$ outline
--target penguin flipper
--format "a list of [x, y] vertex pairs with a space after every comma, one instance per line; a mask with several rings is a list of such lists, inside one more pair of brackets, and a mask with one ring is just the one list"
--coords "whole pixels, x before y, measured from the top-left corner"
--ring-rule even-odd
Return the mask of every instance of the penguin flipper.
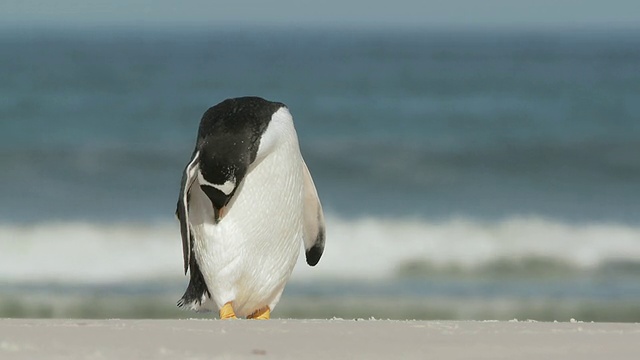
[[199, 163], [199, 152], [195, 151], [188, 165], [186, 166], [182, 177], [180, 195], [177, 204], [176, 214], [180, 223], [180, 227], [183, 249], [184, 270], [186, 274], [189, 267], [191, 255], [191, 230], [189, 220], [189, 205], [188, 207], [190, 189], [193, 183], [197, 178], [197, 171]]
[[307, 264], [314, 267], [319, 261], [323, 253], [325, 241], [325, 225], [323, 212], [316, 188], [310, 173], [306, 164], [303, 159], [303, 171], [304, 185], [303, 189], [304, 215], [304, 223], [303, 240]]

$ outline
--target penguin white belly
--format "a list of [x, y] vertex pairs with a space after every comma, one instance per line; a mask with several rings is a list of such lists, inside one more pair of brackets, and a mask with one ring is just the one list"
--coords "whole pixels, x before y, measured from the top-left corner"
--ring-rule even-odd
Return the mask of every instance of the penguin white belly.
[[243, 317], [267, 306], [274, 308], [295, 265], [300, 251], [303, 232], [303, 162], [295, 141], [281, 146], [257, 164], [252, 165], [228, 206], [225, 216], [216, 224], [212, 204], [197, 184], [192, 187], [189, 205], [190, 220], [194, 238], [194, 253], [212, 298], [218, 309], [228, 302], [233, 302], [233, 307], [237, 316]]

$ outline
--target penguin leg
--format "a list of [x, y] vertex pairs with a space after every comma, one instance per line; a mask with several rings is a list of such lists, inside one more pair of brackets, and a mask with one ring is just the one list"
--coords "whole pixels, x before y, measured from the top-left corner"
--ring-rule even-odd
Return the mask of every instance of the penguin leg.
[[265, 306], [267, 307], [260, 309], [256, 311], [252, 314], [247, 317], [249, 319], [262, 320], [266, 320], [270, 319], [270, 310], [269, 306]]
[[219, 311], [220, 319], [237, 319], [237, 318], [233, 309], [232, 304], [231, 302], [227, 302]]

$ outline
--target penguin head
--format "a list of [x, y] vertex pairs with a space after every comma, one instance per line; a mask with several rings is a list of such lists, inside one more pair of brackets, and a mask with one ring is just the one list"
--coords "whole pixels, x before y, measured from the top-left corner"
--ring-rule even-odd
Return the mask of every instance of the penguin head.
[[280, 108], [288, 114], [286, 107], [283, 103], [272, 102], [256, 97], [244, 97], [226, 100], [208, 109], [203, 115], [200, 125], [196, 149], [200, 155], [200, 171], [198, 175], [200, 185], [202, 189], [212, 202], [215, 209], [220, 210], [227, 205], [246, 174], [251, 164], [260, 160], [273, 150], [278, 142], [280, 130], [277, 126], [273, 131], [266, 131], [274, 116], [281, 113]]

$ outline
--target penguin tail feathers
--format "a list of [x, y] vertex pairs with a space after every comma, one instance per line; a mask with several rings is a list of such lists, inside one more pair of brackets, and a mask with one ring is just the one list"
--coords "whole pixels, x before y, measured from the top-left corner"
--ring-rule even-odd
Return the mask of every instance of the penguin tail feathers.
[[186, 290], [181, 299], [177, 302], [177, 306], [184, 309], [198, 311], [204, 311], [213, 310], [208, 307], [208, 303], [212, 303], [210, 300], [211, 296], [198, 265], [193, 256], [189, 269], [190, 273], [190, 280]]

